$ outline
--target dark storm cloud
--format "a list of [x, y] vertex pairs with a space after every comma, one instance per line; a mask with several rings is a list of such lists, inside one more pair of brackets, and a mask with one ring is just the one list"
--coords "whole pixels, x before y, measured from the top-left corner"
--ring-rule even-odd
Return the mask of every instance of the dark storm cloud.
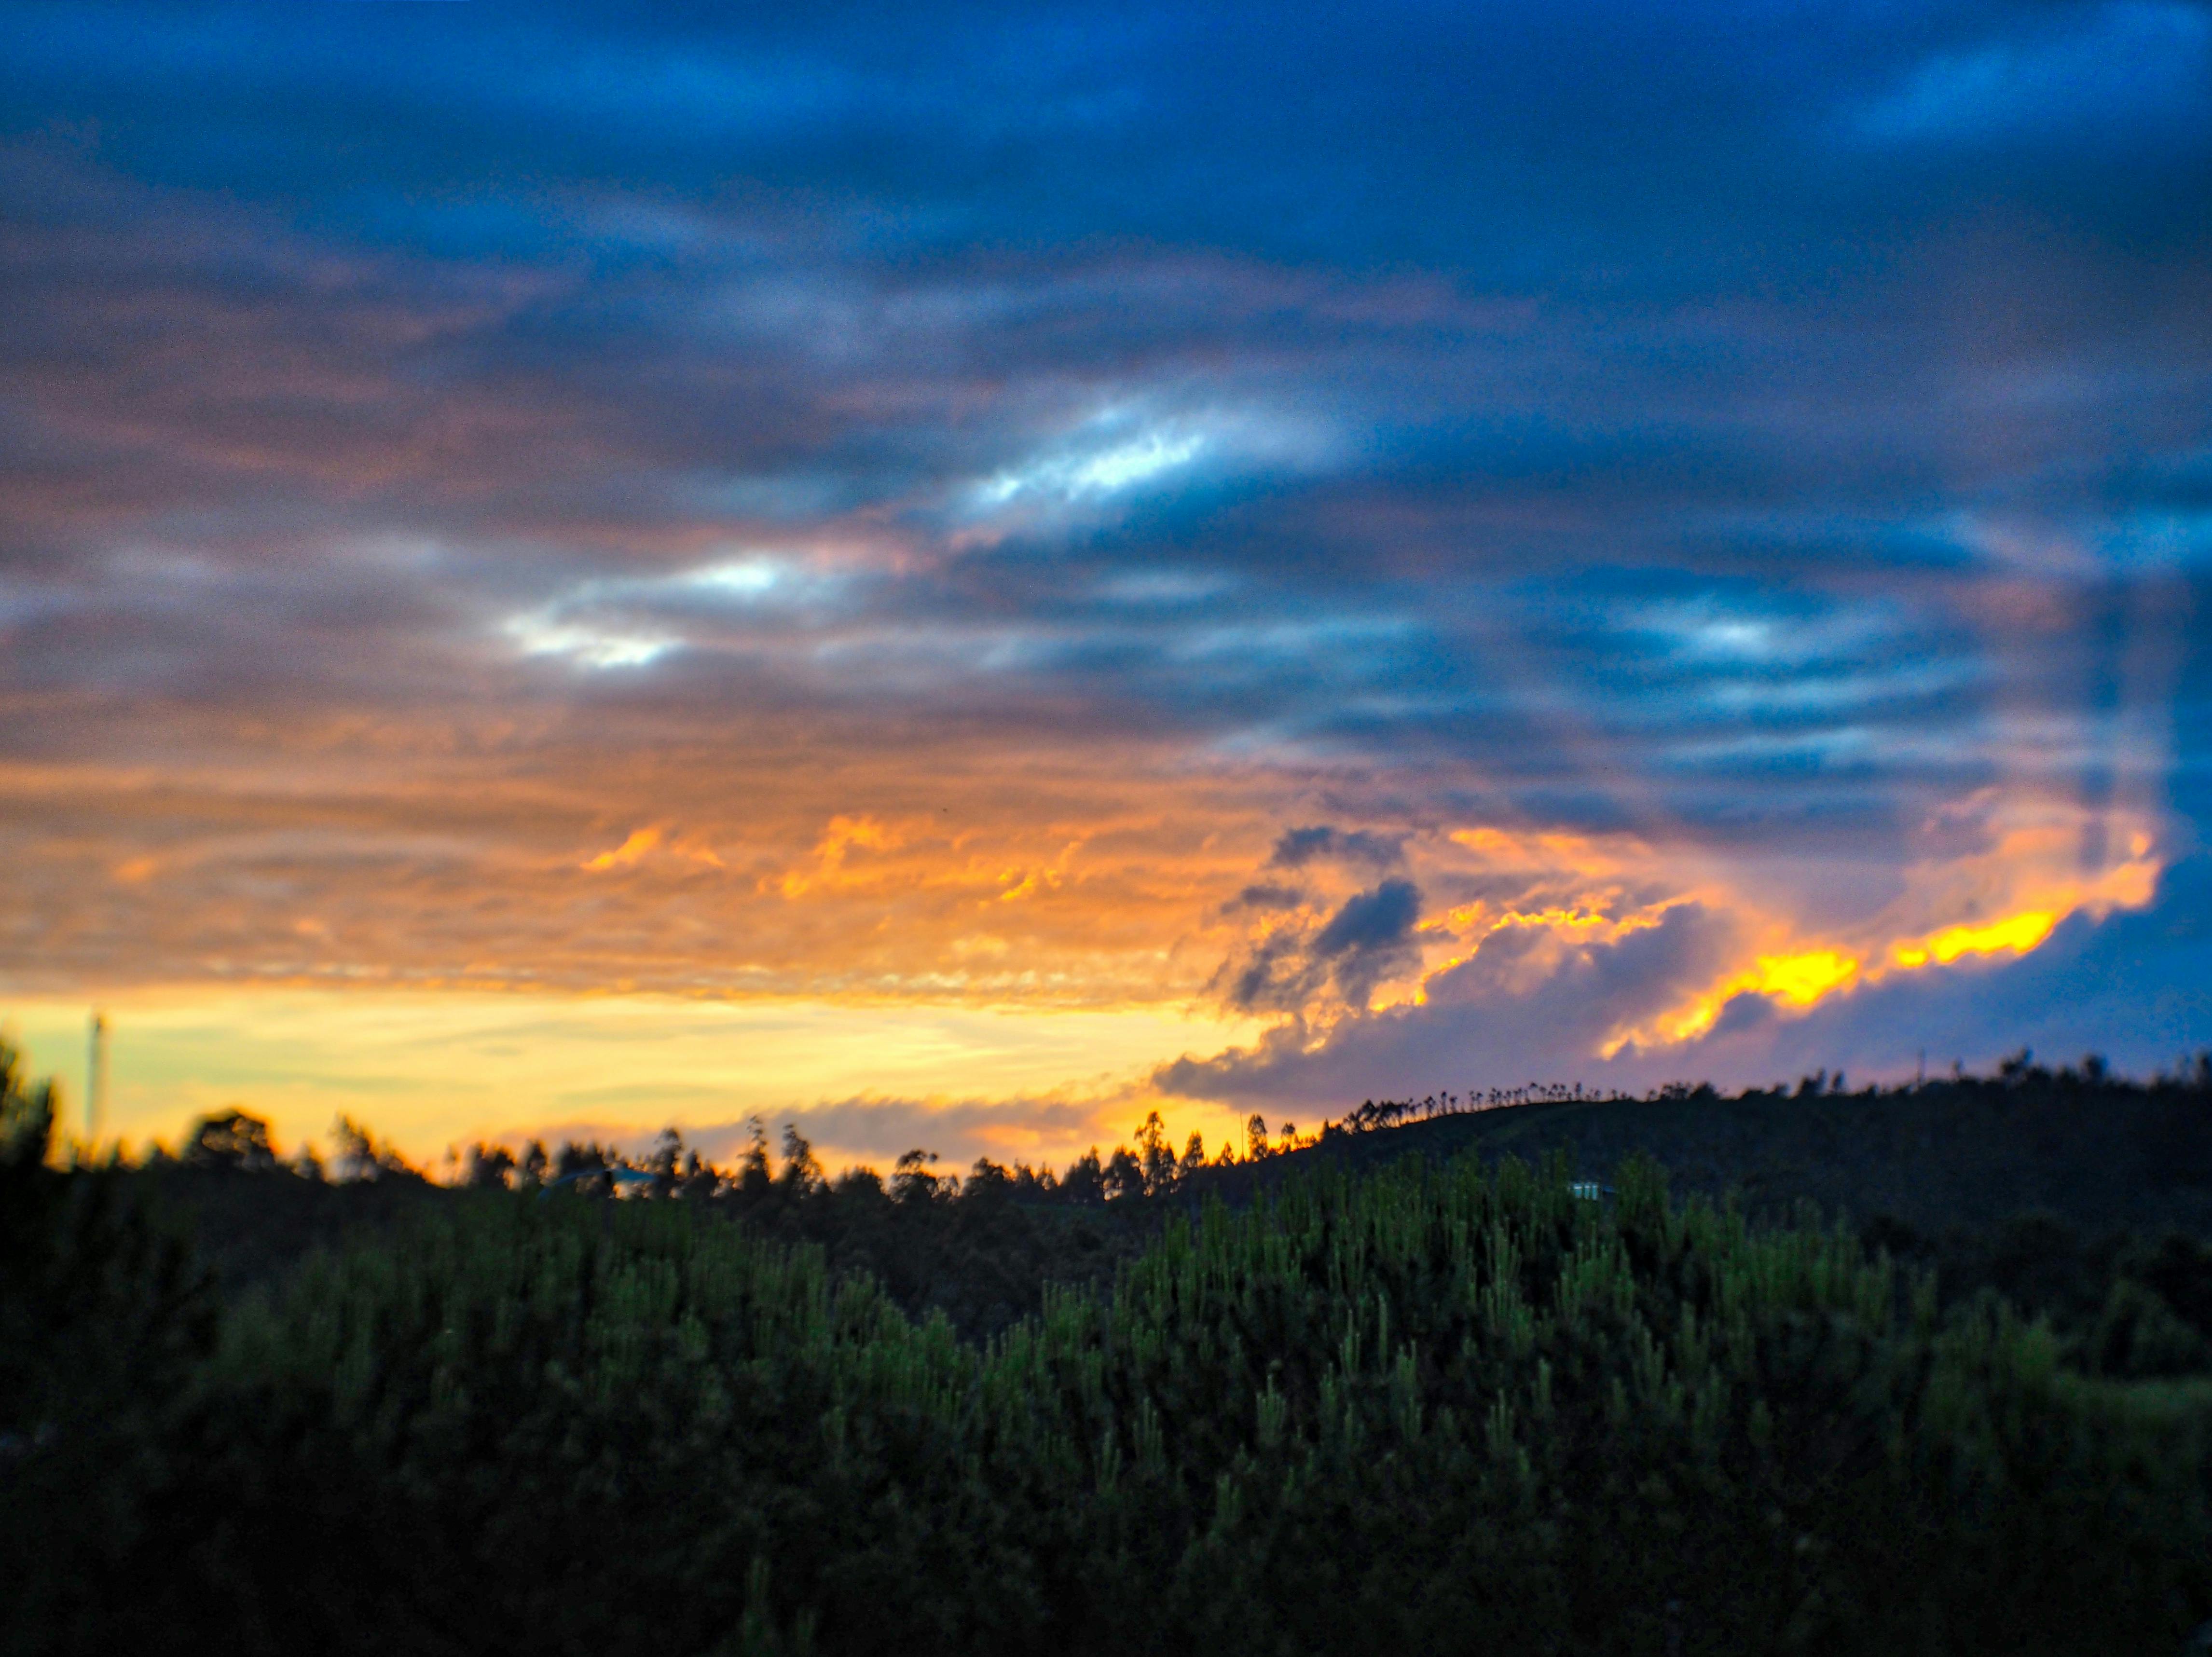
[[1266, 911], [1294, 908], [1304, 901], [1306, 895], [1301, 889], [1263, 883], [1246, 886], [1231, 902], [1224, 906], [1223, 913], [1229, 914], [1242, 910]]
[[[1371, 887], [1321, 897], [1258, 880], [1231, 908], [1264, 932], [1217, 952], [1231, 1004], [1296, 1016], [1316, 996], [1357, 1008], [1410, 961], [1419, 909], [1404, 848], [1459, 824], [1631, 837], [1680, 852], [1682, 893], [1757, 862], [1760, 905], [1814, 920], [1882, 906], [2007, 798], [2056, 798], [2178, 853], [2203, 808], [2202, 637], [2212, 529], [2212, 12], [2176, 2], [1968, 3], [1912, 8], [1629, 4], [1437, 8], [638, 8], [15, 6], [0, 86], [0, 676], [12, 762], [223, 768], [276, 751], [483, 752], [525, 786], [589, 793], [647, 754], [749, 746], [733, 800], [771, 794], [802, 755], [909, 765], [923, 783], [1046, 757], [1142, 790], [1233, 775], [1253, 792], [1220, 816], [1284, 869]], [[1729, 924], [1686, 902], [1663, 926], [1486, 980], [1528, 940], [1498, 933], [1413, 1009], [1351, 1020], [1330, 1052], [1389, 1065], [1387, 1031], [1426, 1052], [1583, 1049], [1705, 971]], [[458, 707], [483, 711], [482, 737], [440, 725]], [[1308, 1073], [1271, 1048], [1251, 1075]]]
[[1429, 1000], [1347, 1020], [1319, 1045], [1295, 1026], [1272, 1034], [1257, 1045], [1205, 1059], [1186, 1057], [1157, 1071], [1153, 1081], [1165, 1093], [1243, 1103], [1279, 1101], [1325, 1108], [1364, 1097], [1414, 1096], [1431, 1091], [1588, 1077], [1606, 1071], [1590, 1054], [1608, 1030], [1660, 1010], [1724, 962], [1731, 940], [1727, 922], [1692, 905], [1671, 909], [1661, 923], [1615, 941], [1547, 954], [1547, 940], [1534, 932], [1497, 933], [1471, 960], [1431, 982]]
[[1302, 1013], [1326, 991], [1346, 1007], [1364, 1010], [1377, 986], [1415, 961], [1413, 934], [1420, 914], [1421, 895], [1413, 883], [1398, 878], [1349, 896], [1323, 924], [1284, 926], [1262, 937], [1242, 958], [1225, 964], [1217, 980], [1229, 1005], [1238, 1011]]
[[1419, 914], [1419, 891], [1408, 881], [1389, 881], [1347, 900], [1313, 941], [1314, 953], [1332, 961], [1349, 954], [1385, 950], [1403, 945]]
[[1286, 829], [1277, 843], [1270, 859], [1270, 865], [1295, 869], [1322, 859], [1381, 868], [1397, 867], [1404, 863], [1403, 836], [1380, 835], [1364, 830], [1340, 830], [1326, 824]]

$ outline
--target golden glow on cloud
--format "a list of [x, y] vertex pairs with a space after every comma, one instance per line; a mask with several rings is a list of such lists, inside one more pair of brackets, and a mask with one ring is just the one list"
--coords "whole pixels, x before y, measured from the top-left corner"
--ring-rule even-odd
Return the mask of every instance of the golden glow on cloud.
[[[1862, 920], [1814, 931], [1792, 917], [1790, 889], [1769, 889], [1735, 870], [1680, 848], [1659, 848], [1629, 835], [1610, 841], [1561, 834], [1516, 834], [1487, 826], [1455, 829], [1445, 840], [1472, 854], [1486, 881], [1509, 877], [1545, 901], [1501, 902], [1488, 897], [1447, 906], [1422, 923], [1421, 934], [1432, 944], [1415, 985], [1387, 991], [1376, 1005], [1426, 1005], [1436, 980], [1475, 958], [1489, 938], [1514, 927], [1542, 932], [1545, 942], [1521, 977], [1533, 983], [1562, 953], [1616, 942], [1632, 932], [1661, 924], [1674, 907], [1695, 903], [1736, 938], [1735, 960], [1674, 1005], [1614, 1029], [1597, 1047], [1598, 1058], [1686, 1043], [1709, 1033], [1733, 998], [1761, 995], [1785, 1013], [1801, 1013], [1866, 983], [1978, 956], [2028, 954], [2076, 912], [2095, 918], [2151, 901], [2161, 865], [2148, 818], [2121, 810], [2097, 812], [2020, 790], [1993, 789], [1957, 804], [1934, 830], [1972, 833], [1966, 847], [1908, 865], [1899, 893]], [[2118, 853], [2084, 867], [2084, 847], [2120, 847]]]
[[1947, 965], [1968, 954], [1988, 954], [2003, 950], [2022, 955], [2039, 945], [2063, 917], [2051, 911], [2029, 911], [1988, 925], [1962, 924], [1946, 928], [1917, 943], [1899, 943], [1893, 946], [1893, 957], [1902, 968], [1918, 968], [1933, 961]]
[[[165, 1134], [204, 1105], [264, 1106], [317, 1132], [338, 1098], [418, 1152], [455, 1133], [845, 1098], [1032, 1101], [961, 1132], [1072, 1133], [1163, 1061], [1267, 1034], [1285, 1051], [1455, 1065], [1468, 1029], [1565, 1066], [1727, 1033], [1731, 999], [1796, 1018], [1885, 982], [2003, 965], [2154, 893], [2206, 537], [2156, 505], [2068, 492], [2110, 471], [2094, 440], [2031, 488], [1985, 487], [2039, 447], [2016, 353], [1948, 350], [1958, 319], [1941, 303], [1897, 367], [1905, 447], [1868, 470], [1859, 403], [1836, 398], [1783, 312], [1672, 298], [1607, 312], [1463, 294], [1452, 277], [1089, 238], [1033, 257], [909, 258], [868, 227], [902, 220], [794, 199], [763, 222], [674, 193], [531, 189], [490, 215], [520, 240], [363, 233], [282, 199], [134, 178], [125, 157], [40, 142], [9, 151], [6, 185], [45, 205], [8, 243], [17, 353], [0, 666], [0, 1017], [33, 1017], [65, 1064], [94, 1000], [164, 1042]], [[1595, 434], [1686, 394], [1685, 417], [1723, 446], [1682, 470], [1669, 433], [1627, 434], [1614, 476], [1516, 458], [1523, 428]], [[1931, 388], [1997, 422], [1973, 444], [1923, 416]], [[2068, 385], [2140, 388], [2094, 341]], [[1794, 497], [1777, 449], [1844, 458]], [[1436, 456], [1457, 455], [1498, 487], [1435, 488]], [[1716, 478], [1777, 489], [1718, 507]], [[1895, 482], [1952, 476], [1946, 499]]]
[[[1891, 976], [2032, 951], [2067, 918], [2148, 902], [2160, 869], [2153, 811], [2084, 807], [2012, 786], [1954, 803], [1908, 864], [1875, 870], [1865, 895], [1834, 889], [1830, 863], [1720, 855], [1682, 837], [1464, 825], [1405, 832], [1375, 816], [1361, 851], [1285, 865], [1272, 860], [1287, 827], [1324, 821], [1337, 808], [1287, 792], [1277, 776], [1218, 774], [1127, 742], [1092, 751], [846, 748], [758, 727], [720, 746], [599, 738], [561, 766], [538, 757], [559, 731], [486, 723], [276, 727], [252, 767], [194, 759], [187, 740], [159, 767], [0, 767], [0, 790], [42, 822], [15, 861], [21, 925], [38, 924], [1, 1004], [66, 1071], [92, 998], [117, 1011], [119, 1054], [145, 1001], [203, 1035], [171, 1040], [134, 1101], [133, 1133], [176, 1134], [193, 1111], [235, 1103], [276, 1113], [289, 1138], [318, 1133], [344, 1108], [421, 1156], [457, 1139], [578, 1124], [610, 1133], [872, 1098], [899, 1123], [943, 1120], [942, 1149], [1059, 1157], [1127, 1132], [1152, 1067], [1183, 1054], [1208, 1059], [1276, 1025], [1308, 1053], [1371, 1012], [1510, 1004], [1579, 963], [1692, 918], [1700, 943], [1692, 977], [1666, 981], [1582, 1048], [1593, 1063], [1698, 1040], [1744, 994], [1793, 1017]], [[1310, 972], [1260, 1016], [1234, 1014], [1223, 966], [1269, 949], [1309, 950], [1352, 900], [1401, 878], [1421, 892], [1421, 913], [1371, 980]], [[313, 1064], [234, 1063], [277, 1026]], [[512, 1027], [545, 1057], [491, 1062], [489, 1033]], [[1226, 1114], [1179, 1102], [1169, 1120], [1218, 1138]], [[866, 1131], [825, 1150], [884, 1156]], [[687, 1093], [677, 1058], [714, 1086]], [[603, 1076], [582, 1099], [560, 1077]]]
[[[2116, 908], [2140, 908], [2152, 901], [2160, 866], [2148, 831], [2136, 827], [2106, 837], [2124, 842], [2129, 855], [2087, 877], [2066, 866], [2078, 862], [2081, 826], [2045, 807], [2042, 821], [2008, 829], [1987, 853], [1911, 871], [1907, 894], [1847, 941], [1802, 946], [1791, 954], [1759, 956], [1752, 968], [1730, 974], [1682, 1006], [1611, 1039], [1604, 1051], [1607, 1057], [1628, 1046], [1675, 1043], [1705, 1033], [1735, 995], [1758, 992], [1789, 1007], [1808, 1008], [1832, 993], [1934, 965], [1949, 966], [1972, 956], [2027, 954], [2043, 944], [2063, 920], [2080, 912], [2100, 920]], [[1996, 919], [1975, 917], [1912, 926], [1909, 919], [1954, 904], [1998, 908]]]
[[599, 871], [634, 865], [660, 844], [662, 831], [657, 828], [646, 828], [633, 831], [617, 848], [599, 854], [584, 862], [580, 866], [587, 871]]
[[[1612, 944], [1627, 934], [1661, 924], [1667, 906], [1662, 905], [1614, 915], [1596, 907], [1571, 905], [1524, 910], [1510, 907], [1494, 909], [1485, 901], [1448, 908], [1443, 914], [1419, 924], [1419, 932], [1443, 934], [1462, 946], [1438, 960], [1425, 962], [1418, 983], [1384, 991], [1373, 1004], [1379, 1010], [1399, 1005], [1427, 1005], [1432, 980], [1473, 959], [1489, 936], [1515, 928], [1545, 934], [1550, 938], [1579, 944]], [[1474, 836], [1463, 830], [1450, 836], [1454, 841], [1467, 845]], [[1590, 902], [1607, 901], [1600, 896]]]
[[1668, 902], [1640, 901], [1631, 894], [1629, 876], [1661, 861], [1650, 847], [1630, 836], [1610, 841], [1590, 836], [1553, 832], [1515, 834], [1491, 827], [1455, 828], [1444, 837], [1449, 845], [1474, 853], [1472, 868], [1510, 877], [1526, 888], [1517, 900], [1501, 902], [1487, 898], [1450, 906], [1420, 925], [1419, 932], [1442, 936], [1463, 947], [1424, 967], [1422, 991], [1413, 998], [1425, 1001], [1425, 982], [1473, 957], [1486, 937], [1511, 929], [1522, 929], [1579, 943], [1613, 943], [1628, 933], [1660, 924]]
[[795, 900], [817, 890], [848, 890], [868, 884], [872, 877], [866, 871], [847, 868], [848, 854], [855, 848], [874, 852], [893, 851], [906, 844], [904, 835], [872, 816], [833, 816], [812, 854], [812, 867], [787, 871], [775, 884], [785, 898]]
[[1801, 1006], [1809, 1006], [1832, 990], [1847, 986], [1858, 974], [1858, 960], [1832, 950], [1820, 949], [1789, 956], [1761, 956], [1753, 973], [1746, 975], [1745, 987]]
[[1419, 931], [1481, 935], [1510, 927], [1534, 928], [1608, 943], [1628, 932], [1656, 924], [1656, 915], [1643, 911], [1618, 917], [1577, 907], [1558, 907], [1527, 911], [1509, 907], [1494, 910], [1486, 902], [1479, 901], [1448, 909], [1443, 915], [1420, 924]]
[[1643, 1025], [1611, 1037], [1599, 1052], [1608, 1059], [1629, 1046], [1673, 1045], [1696, 1038], [1709, 1030], [1729, 1002], [1741, 994], [1759, 994], [1797, 1009], [1809, 1008], [1833, 991], [1847, 988], [1861, 976], [1857, 958], [1826, 947], [1790, 954], [1758, 956], [1750, 968], [1735, 972], [1688, 1002]]

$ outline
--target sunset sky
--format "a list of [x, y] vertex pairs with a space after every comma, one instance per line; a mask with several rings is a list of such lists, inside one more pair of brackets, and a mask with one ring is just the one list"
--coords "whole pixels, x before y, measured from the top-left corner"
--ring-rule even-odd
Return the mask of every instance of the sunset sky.
[[1367, 1098], [1552, 1081], [1626, 1088], [1984, 1065], [2019, 1047], [2149, 1071], [2212, 1037], [2212, 9], [2197, 3], [637, 6], [368, 3], [186, 7], [10, 3], [0, 75], [0, 1015], [81, 1113], [88, 1010], [113, 1024], [109, 1131], [137, 1144], [230, 1103], [270, 1116], [287, 1148], [351, 1113], [426, 1160], [476, 1138], [686, 1135], [726, 1152], [750, 1114], [799, 1123], [833, 1165], [903, 1150], [1062, 1162], [1158, 1109], [1213, 1143], [1251, 1111], [1311, 1127]]

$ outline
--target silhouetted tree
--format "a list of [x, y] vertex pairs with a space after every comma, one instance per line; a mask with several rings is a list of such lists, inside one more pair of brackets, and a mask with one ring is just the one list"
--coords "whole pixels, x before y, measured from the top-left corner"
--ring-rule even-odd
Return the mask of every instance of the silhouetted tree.
[[720, 1171], [701, 1157], [696, 1150], [687, 1150], [676, 1193], [688, 1200], [699, 1201], [709, 1199], [718, 1193], [724, 1183]]
[[331, 1133], [337, 1148], [336, 1165], [340, 1180], [370, 1181], [398, 1176], [418, 1179], [422, 1177], [388, 1142], [378, 1139], [370, 1131], [349, 1117], [341, 1114]]
[[1103, 1172], [1103, 1193], [1108, 1200], [1123, 1200], [1143, 1196], [1147, 1189], [1145, 1166], [1127, 1146], [1116, 1148]]
[[1161, 1115], [1157, 1109], [1150, 1111], [1136, 1133], [1138, 1152], [1140, 1157], [1142, 1190], [1148, 1194], [1161, 1194], [1173, 1188], [1179, 1171], [1176, 1157], [1168, 1141]]
[[470, 1146], [464, 1180], [468, 1187], [478, 1188], [504, 1188], [509, 1184], [517, 1165], [514, 1154], [504, 1146], [489, 1145], [479, 1142]]
[[874, 1168], [863, 1165], [855, 1165], [839, 1175], [832, 1188], [842, 1197], [856, 1199], [866, 1204], [883, 1199], [886, 1195], [882, 1178]]
[[927, 1170], [928, 1165], [938, 1161], [938, 1153], [916, 1148], [904, 1152], [896, 1159], [890, 1189], [894, 1199], [902, 1204], [926, 1202], [934, 1198], [938, 1190], [938, 1181]]
[[748, 1120], [749, 1138], [747, 1148], [740, 1159], [735, 1181], [738, 1193], [747, 1199], [755, 1201], [765, 1198], [774, 1187], [774, 1181], [764, 1126], [760, 1118], [756, 1114]]
[[980, 1156], [973, 1165], [970, 1174], [962, 1190], [963, 1201], [979, 1197], [1003, 1196], [1012, 1191], [1014, 1181], [1007, 1168]]
[[679, 1132], [672, 1126], [662, 1130], [645, 1164], [646, 1170], [654, 1177], [651, 1189], [653, 1196], [663, 1198], [672, 1195], [683, 1175], [684, 1144]]
[[275, 1170], [280, 1164], [271, 1144], [270, 1124], [241, 1110], [234, 1109], [196, 1120], [180, 1150], [179, 1161], [202, 1169], [245, 1173], [263, 1173]]
[[1059, 1187], [1059, 1194], [1064, 1200], [1078, 1204], [1095, 1204], [1103, 1201], [1106, 1194], [1103, 1169], [1097, 1149], [1094, 1146], [1072, 1164]]
[[795, 1124], [787, 1123], [781, 1141], [783, 1166], [777, 1181], [778, 1187], [790, 1196], [802, 1197], [824, 1187], [824, 1174], [807, 1140], [801, 1135]]

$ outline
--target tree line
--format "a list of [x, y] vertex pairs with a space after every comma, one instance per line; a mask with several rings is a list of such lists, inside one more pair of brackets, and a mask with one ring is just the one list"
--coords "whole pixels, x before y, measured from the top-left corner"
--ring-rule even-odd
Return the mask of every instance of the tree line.
[[[899, 1201], [938, 1200], [1003, 1190], [1032, 1201], [1087, 1204], [1170, 1194], [1204, 1171], [1287, 1155], [1319, 1143], [1287, 1121], [1272, 1132], [1263, 1114], [1249, 1117], [1243, 1156], [1226, 1142], [1209, 1158], [1201, 1133], [1192, 1132], [1178, 1155], [1156, 1108], [1138, 1126], [1133, 1138], [1103, 1157], [1095, 1145], [1057, 1174], [1051, 1168], [978, 1158], [965, 1177], [933, 1172], [939, 1154], [915, 1147], [897, 1156], [889, 1182], [872, 1166], [859, 1164], [830, 1179], [795, 1123], [783, 1127], [780, 1172], [761, 1117], [749, 1119], [750, 1142], [734, 1166], [723, 1169], [686, 1143], [679, 1128], [665, 1127], [651, 1150], [641, 1155], [599, 1141], [568, 1141], [550, 1153], [543, 1139], [531, 1139], [520, 1149], [478, 1140], [457, 1156], [457, 1183], [472, 1188], [541, 1190], [573, 1186], [581, 1193], [713, 1199], [724, 1196], [803, 1195], [822, 1187], [884, 1192]], [[289, 1157], [278, 1154], [268, 1121], [234, 1108], [194, 1120], [173, 1152], [157, 1142], [148, 1146], [143, 1162], [235, 1173], [288, 1172], [310, 1181], [428, 1180], [431, 1174], [349, 1116], [337, 1116], [331, 1132], [337, 1151], [329, 1165], [307, 1144]], [[112, 1165], [127, 1165], [131, 1160], [118, 1146], [109, 1153]]]
[[[1933, 1278], [1814, 1217], [1761, 1229], [1724, 1205], [1673, 1201], [1657, 1167], [1632, 1159], [1603, 1202], [1577, 1199], [1568, 1165], [1401, 1162], [1362, 1178], [1312, 1158], [1245, 1205], [1134, 1203], [1164, 1221], [1102, 1281], [1047, 1288], [1039, 1307], [979, 1338], [764, 1225], [717, 1223], [713, 1203], [596, 1201], [570, 1187], [449, 1191], [405, 1225], [317, 1255], [268, 1291], [224, 1298], [115, 1170], [52, 1166], [49, 1102], [9, 1070], [0, 1098], [0, 1598], [15, 1649], [646, 1653], [1598, 1653], [2176, 1652], [2212, 1610], [2212, 1377], [2105, 1374], [1989, 1285], [1947, 1307]], [[769, 1171], [794, 1213], [822, 1198], [785, 1157]], [[887, 1208], [969, 1210], [960, 1197], [881, 1193]]]

